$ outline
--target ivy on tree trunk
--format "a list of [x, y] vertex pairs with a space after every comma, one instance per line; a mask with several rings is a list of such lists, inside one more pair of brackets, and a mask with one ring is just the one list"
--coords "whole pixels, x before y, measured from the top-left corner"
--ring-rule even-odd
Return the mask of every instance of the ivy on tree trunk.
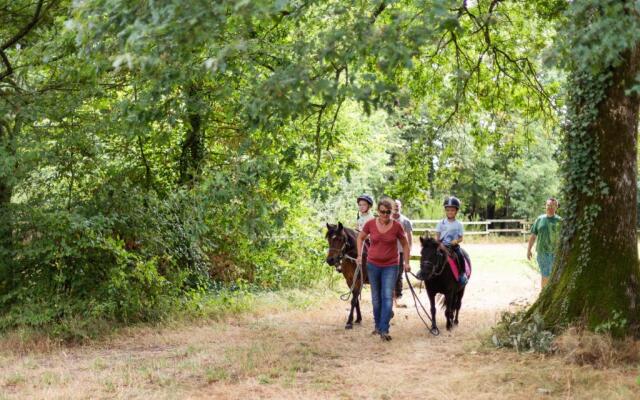
[[[635, 44], [623, 49], [614, 57], [597, 57], [595, 48], [591, 56], [603, 60], [612, 60], [608, 65], [586, 64], [577, 56], [568, 82], [569, 96], [566, 125], [564, 129], [564, 150], [563, 169], [567, 204], [564, 208], [563, 239], [559, 247], [550, 281], [538, 300], [529, 311], [530, 316], [538, 312], [548, 326], [558, 329], [571, 324], [580, 324], [593, 330], [606, 325], [616, 335], [640, 335], [640, 274], [637, 245], [637, 217], [635, 209], [637, 194], [637, 134], [640, 100], [633, 88], [640, 69], [640, 47], [636, 38]], [[611, 10], [621, 12], [620, 19], [630, 16], [630, 5], [607, 8], [607, 4], [589, 15], [594, 19], [617, 18]], [[576, 46], [574, 52], [586, 50]], [[598, 42], [590, 44], [594, 49]]]

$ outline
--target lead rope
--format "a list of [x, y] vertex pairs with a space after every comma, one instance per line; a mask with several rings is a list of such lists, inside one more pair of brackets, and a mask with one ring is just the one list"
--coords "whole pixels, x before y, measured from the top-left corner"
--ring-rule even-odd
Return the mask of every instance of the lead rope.
[[[350, 299], [357, 282], [359, 276], [360, 278], [360, 291], [358, 295], [358, 299], [361, 299], [362, 290], [364, 286], [364, 276], [362, 272], [362, 265], [357, 263], [357, 259], [352, 257], [347, 254], [342, 255], [343, 260], [340, 263], [344, 262], [344, 259], [350, 260], [356, 264], [356, 268], [353, 279], [352, 284], [348, 291], [340, 295], [340, 299], [346, 302]], [[363, 253], [365, 242], [363, 241], [362, 249], [360, 253], [361, 254]]]
[[[432, 335], [437, 336], [441, 333], [438, 328], [430, 328], [425, 320], [422, 316], [418, 307], [418, 303], [426, 316], [433, 325], [433, 321], [426, 309], [415, 292], [415, 290], [409, 279], [408, 273], [417, 279], [416, 275], [411, 272], [405, 271], [405, 277], [408, 284], [414, 300], [414, 305], [417, 313], [420, 318], [425, 326]], [[444, 270], [445, 264], [439, 273], [433, 275], [439, 275]], [[446, 256], [443, 261], [446, 262]], [[422, 282], [421, 287], [422, 289]]]
[[409, 274], [417, 278], [415, 274], [405, 271], [405, 276], [414, 300], [414, 304], [416, 311], [418, 315], [429, 332], [434, 336], [439, 336], [440, 332], [438, 328], [430, 328], [428, 324], [422, 316], [419, 307], [418, 309], [418, 304], [419, 304], [425, 315], [433, 325], [433, 321], [426, 309], [415, 292], [415, 290], [409, 279]]

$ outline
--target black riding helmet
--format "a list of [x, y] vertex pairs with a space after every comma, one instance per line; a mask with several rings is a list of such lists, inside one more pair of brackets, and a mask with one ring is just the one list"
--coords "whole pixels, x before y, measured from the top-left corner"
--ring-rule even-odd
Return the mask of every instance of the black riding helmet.
[[461, 206], [460, 200], [454, 196], [451, 196], [444, 200], [443, 206], [446, 208], [447, 207], [455, 207], [458, 211], [460, 208], [460, 204]]
[[366, 201], [372, 208], [373, 204], [373, 198], [370, 196], [366, 194], [362, 194], [357, 198], [357, 202], [361, 201], [359, 200], [363, 200]]

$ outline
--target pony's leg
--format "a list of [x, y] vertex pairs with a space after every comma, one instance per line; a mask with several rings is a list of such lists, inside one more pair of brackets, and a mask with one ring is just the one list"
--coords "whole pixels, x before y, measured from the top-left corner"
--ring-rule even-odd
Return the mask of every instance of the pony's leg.
[[445, 299], [446, 309], [445, 313], [447, 317], [447, 330], [450, 331], [453, 326], [453, 316], [457, 300], [457, 293], [453, 289], [449, 294], [445, 295]]
[[457, 294], [456, 298], [455, 311], [455, 315], [454, 324], [458, 326], [459, 321], [458, 319], [460, 308], [461, 310], [461, 304], [464, 293], [465, 288], [463, 287], [461, 291]]
[[436, 319], [436, 315], [435, 294], [437, 293], [432, 293], [427, 287], [427, 292], [430, 304], [431, 317], [432, 325], [431, 329], [433, 330], [437, 329]]
[[345, 329], [352, 329], [353, 327], [353, 318], [355, 306], [355, 302], [356, 300], [357, 299], [353, 298], [351, 300], [351, 306], [348, 318], [348, 320], [345, 326]]
[[451, 330], [453, 325], [453, 316], [454, 312], [453, 311], [455, 303], [455, 293], [450, 293], [446, 295], [445, 296], [445, 300], [446, 308], [445, 312], [446, 320], [446, 328], [447, 330]]
[[[345, 278], [348, 287], [351, 288], [354, 282], [354, 278], [355, 266], [351, 263], [346, 263], [346, 268], [343, 269], [343, 274]], [[344, 329], [353, 329], [353, 317], [355, 305], [354, 302], [355, 298], [353, 296], [353, 291], [352, 294], [352, 298], [350, 304], [351, 305], [349, 314], [347, 322]]]
[[361, 287], [356, 287], [358, 288], [354, 288], [352, 303], [355, 299], [355, 304], [356, 318], [355, 322], [356, 324], [360, 324], [362, 320], [362, 318], [359, 299], [361, 290]]
[[453, 312], [454, 314], [453, 324], [456, 325], [458, 325], [459, 321], [458, 319], [459, 311], [461, 304], [461, 302], [459, 298], [458, 298], [455, 303]]

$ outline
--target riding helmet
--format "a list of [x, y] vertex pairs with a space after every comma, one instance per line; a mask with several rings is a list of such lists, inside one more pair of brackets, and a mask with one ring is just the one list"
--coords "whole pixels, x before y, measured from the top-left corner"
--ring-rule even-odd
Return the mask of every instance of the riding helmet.
[[361, 201], [359, 200], [363, 200], [365, 201], [371, 206], [373, 206], [373, 198], [369, 195], [365, 194], [361, 194], [357, 199], [357, 202]]
[[443, 205], [445, 208], [448, 207], [454, 207], [459, 210], [461, 204], [459, 199], [454, 196], [451, 196], [446, 199], [445, 200]]

